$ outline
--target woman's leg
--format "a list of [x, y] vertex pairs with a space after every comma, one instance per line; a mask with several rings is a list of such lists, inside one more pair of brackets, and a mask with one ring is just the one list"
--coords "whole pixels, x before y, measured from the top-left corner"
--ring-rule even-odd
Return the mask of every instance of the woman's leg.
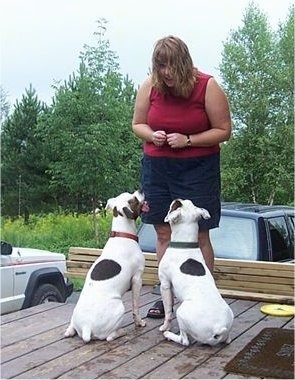
[[157, 235], [157, 239], [156, 248], [158, 262], [159, 264], [169, 244], [171, 236], [171, 229], [169, 224], [168, 223], [162, 224], [154, 225]]
[[[169, 244], [171, 236], [171, 229], [169, 224], [165, 223], [162, 224], [154, 225], [154, 227], [156, 231], [157, 236], [156, 251], [157, 255], [158, 263], [159, 264]], [[162, 301], [157, 301], [149, 310], [147, 316], [153, 318], [164, 318], [165, 315], [163, 303]], [[158, 294], [158, 291], [157, 293], [154, 294]]]
[[205, 262], [207, 266], [213, 275], [214, 263], [214, 253], [209, 234], [209, 230], [202, 230], [204, 231], [199, 231], [198, 237], [200, 249], [201, 249]]

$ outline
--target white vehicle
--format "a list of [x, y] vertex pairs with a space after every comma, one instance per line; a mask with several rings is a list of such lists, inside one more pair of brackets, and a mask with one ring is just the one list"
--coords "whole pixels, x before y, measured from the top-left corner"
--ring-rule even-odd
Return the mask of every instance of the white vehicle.
[[66, 260], [65, 255], [44, 250], [25, 248], [12, 247], [8, 242], [1, 241], [1, 290], [1, 294], [0, 305], [1, 315], [47, 302], [65, 302], [73, 291], [73, 284], [67, 280], [65, 276], [66, 268]]

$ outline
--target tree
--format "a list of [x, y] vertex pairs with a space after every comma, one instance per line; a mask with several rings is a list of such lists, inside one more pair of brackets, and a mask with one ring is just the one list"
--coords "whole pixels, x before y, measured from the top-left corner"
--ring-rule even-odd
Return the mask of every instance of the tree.
[[43, 210], [48, 193], [49, 178], [46, 174], [47, 164], [46, 158], [43, 153], [43, 147], [37, 133], [37, 126], [38, 118], [42, 113], [46, 111], [46, 106], [38, 100], [35, 90], [30, 85], [29, 89], [26, 89], [21, 101], [16, 101], [13, 112], [4, 122], [1, 137], [2, 202], [2, 213], [12, 216], [23, 213], [27, 222], [30, 213]]
[[223, 86], [229, 97], [233, 119], [233, 137], [229, 142], [223, 145], [222, 165], [223, 195], [225, 200], [232, 200], [249, 201], [272, 204], [273, 202], [280, 203], [289, 203], [293, 202], [294, 167], [293, 154], [294, 150], [293, 131], [294, 118], [292, 105], [294, 66], [291, 46], [294, 46], [294, 36], [292, 30], [294, 23], [294, 7], [291, 8], [285, 23], [281, 25], [278, 32], [272, 32], [266, 17], [252, 2], [246, 10], [243, 20], [243, 26], [231, 32], [229, 39], [225, 42], [220, 70], [223, 81]]
[[1, 127], [4, 121], [8, 116], [10, 108], [10, 105], [7, 99], [7, 92], [2, 88], [4, 87], [0, 86], [0, 123]]
[[110, 49], [109, 41], [103, 38], [105, 21], [100, 21], [99, 25], [97, 46], [93, 47], [85, 45], [80, 57], [81, 61], [78, 72], [70, 77], [68, 81], [56, 89], [52, 110], [40, 123], [39, 131], [48, 142], [48, 149], [51, 153], [50, 173], [51, 177], [51, 187], [60, 193], [62, 191], [75, 199], [77, 211], [84, 211], [91, 207], [95, 209], [100, 201], [104, 202], [109, 198], [126, 189], [134, 189], [139, 183], [138, 169], [141, 150], [138, 141], [134, 137], [131, 131], [132, 110], [135, 96], [134, 84], [127, 77], [123, 78], [119, 71], [116, 54]]

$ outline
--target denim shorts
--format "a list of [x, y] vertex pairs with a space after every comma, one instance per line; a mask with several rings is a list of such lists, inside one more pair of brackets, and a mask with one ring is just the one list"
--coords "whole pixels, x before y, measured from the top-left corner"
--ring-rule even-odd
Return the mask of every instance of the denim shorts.
[[178, 198], [191, 200], [197, 207], [205, 208], [209, 211], [211, 218], [206, 220], [202, 219], [198, 222], [200, 230], [208, 230], [219, 226], [221, 208], [220, 199], [220, 153], [203, 157], [185, 158], [170, 158], [143, 156], [141, 164], [141, 185], [147, 201], [149, 205], [149, 212], [141, 214], [143, 222], [149, 224], [162, 224], [172, 201]]

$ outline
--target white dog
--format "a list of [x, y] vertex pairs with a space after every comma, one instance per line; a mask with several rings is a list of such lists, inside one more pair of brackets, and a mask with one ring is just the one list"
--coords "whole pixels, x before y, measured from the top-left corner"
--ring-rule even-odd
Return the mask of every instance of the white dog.
[[[230, 343], [230, 332], [233, 321], [233, 312], [221, 296], [216, 286], [213, 278], [205, 262], [201, 251], [198, 247], [198, 220], [202, 217], [206, 219], [210, 218], [208, 211], [197, 207], [189, 200], [176, 199], [172, 202], [165, 221], [170, 223], [172, 232], [171, 241], [159, 265], [159, 278], [161, 282], [161, 291], [165, 312], [165, 318], [164, 323], [160, 328], [166, 338], [186, 346], [190, 345], [189, 336], [201, 343], [213, 346], [222, 342]], [[169, 331], [172, 315], [173, 293], [181, 303], [176, 313], [180, 331], [179, 336]]]
[[65, 333], [65, 337], [74, 336], [77, 332], [86, 344], [92, 339], [97, 339], [110, 341], [126, 333], [121, 327], [125, 309], [122, 301], [122, 297], [131, 285], [132, 291], [133, 317], [136, 326], [145, 326], [145, 322], [139, 317], [139, 299], [142, 282], [142, 276], [145, 264], [145, 259], [138, 243], [135, 221], [141, 213], [149, 209], [144, 199], [144, 194], [137, 191], [132, 194], [126, 192], [114, 198], [108, 200], [106, 207], [113, 210], [112, 231], [100, 257], [93, 263], [86, 276], [85, 283], [72, 316], [70, 324]]

